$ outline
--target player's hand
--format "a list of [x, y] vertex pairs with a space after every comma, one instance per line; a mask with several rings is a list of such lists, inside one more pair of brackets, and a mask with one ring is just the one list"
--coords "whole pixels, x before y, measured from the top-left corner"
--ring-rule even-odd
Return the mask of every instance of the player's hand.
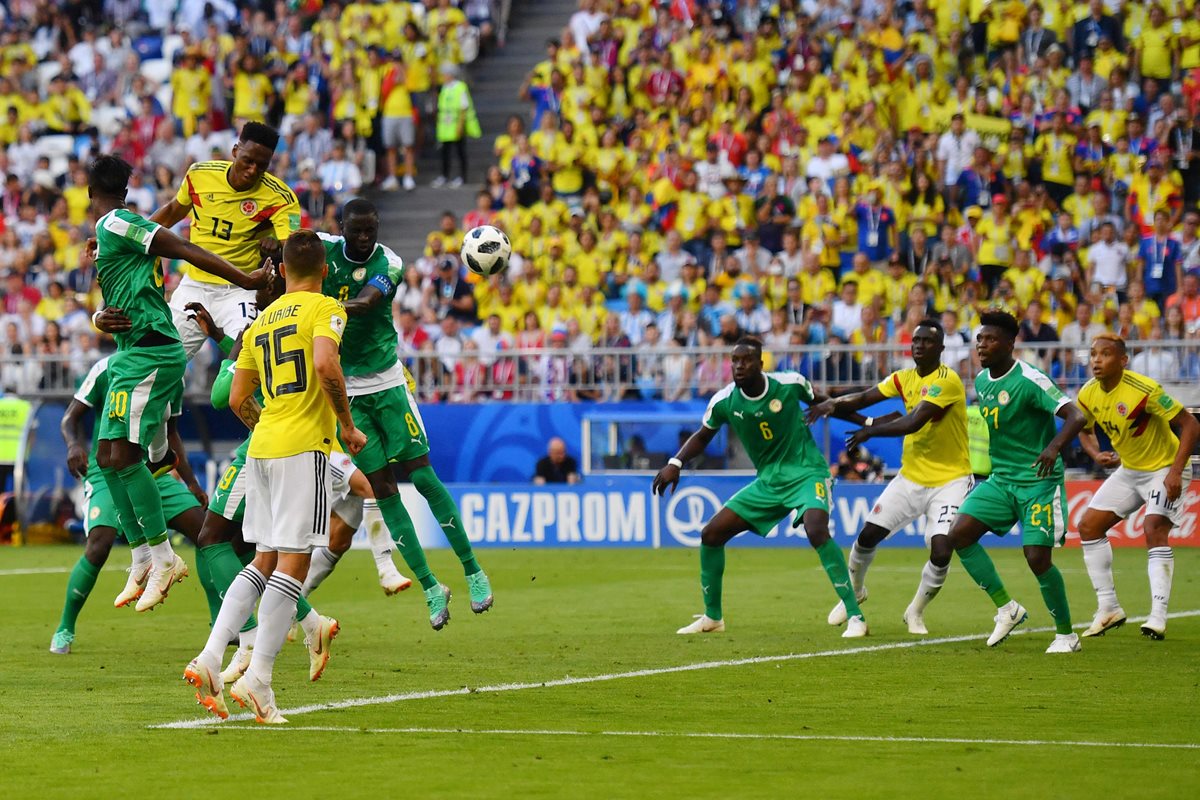
[[670, 487], [670, 493], [673, 494], [676, 488], [680, 478], [680, 469], [672, 464], [668, 464], [661, 468], [655, 477], [652, 484], [652, 492], [657, 495], [664, 496], [668, 495], [667, 488]]
[[806, 416], [807, 423], [811, 425], [823, 418], [831, 416], [834, 412], [836, 405], [834, 399], [828, 399], [820, 403], [811, 406], [807, 409]]
[[343, 428], [341, 432], [341, 440], [347, 452], [351, 455], [358, 455], [367, 443], [367, 436], [357, 428]]
[[1111, 451], [1107, 451], [1099, 454], [1095, 460], [1095, 462], [1098, 466], [1107, 468], [1120, 466], [1121, 461], [1120, 456], [1116, 453]]
[[1058, 450], [1048, 446], [1038, 457], [1033, 464], [1036, 470], [1036, 473], [1039, 478], [1043, 478], [1049, 475], [1055, 468], [1059, 453]]
[[225, 335], [223, 329], [217, 324], [203, 304], [196, 302], [185, 304], [185, 310], [189, 312], [189, 318], [197, 323], [205, 335], [217, 342], [221, 341]]
[[129, 332], [132, 328], [132, 320], [118, 307], [106, 307], [94, 317], [94, 323], [99, 330], [109, 334]]
[[851, 431], [847, 436], [845, 441], [847, 450], [852, 453], [868, 441], [871, 437], [870, 429], [865, 427]]
[[278, 240], [272, 237], [267, 237], [259, 241], [259, 249], [261, 254], [271, 260], [277, 261], [281, 251], [282, 245]]
[[96, 237], [89, 237], [86, 242], [83, 252], [83, 265], [89, 265], [95, 261], [98, 250], [98, 241]]
[[1167, 498], [1170, 503], [1177, 501], [1181, 495], [1183, 487], [1182, 474], [1174, 469], [1168, 471], [1163, 483], [1167, 493]]
[[256, 291], [260, 289], [272, 287], [275, 275], [273, 262], [268, 258], [263, 267], [247, 274], [246, 279], [246, 284], [240, 288]]
[[75, 444], [68, 447], [67, 462], [68, 470], [74, 476], [81, 479], [85, 477], [88, 470], [88, 451], [81, 445]]
[[187, 486], [188, 491], [193, 495], [200, 504], [202, 508], [207, 509], [209, 499], [206, 492], [204, 490], [198, 483], [193, 482], [192, 484]]

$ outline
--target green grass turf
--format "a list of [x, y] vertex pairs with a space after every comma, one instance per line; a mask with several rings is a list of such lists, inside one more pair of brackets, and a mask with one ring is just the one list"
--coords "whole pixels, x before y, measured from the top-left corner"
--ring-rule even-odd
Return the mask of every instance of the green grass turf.
[[[1200, 751], [1122, 747], [808, 740], [377, 732], [373, 729], [422, 728], [925, 737], [1142, 743], [1197, 743], [1200, 617], [1172, 619], [1165, 642], [1150, 642], [1133, 625], [1085, 644], [1079, 656], [1045, 656], [1052, 633], [1031, 633], [988, 650], [981, 640], [628, 678], [596, 683], [422, 699], [293, 715], [292, 726], [332, 726], [336, 731], [267, 730], [246, 722], [192, 730], [148, 729], [148, 725], [205, 716], [179, 675], [207, 637], [207, 614], [196, 575], [175, 588], [166, 606], [144, 615], [110, 606], [124, 579], [125, 551], [115, 552], [80, 620], [74, 651], [68, 658], [48, 654], [69, 568], [81, 551], [65, 548], [0, 549], [0, 606], [5, 610], [0, 664], [0, 780], [7, 797], [214, 797], [245, 790], [247, 797], [782, 797], [805, 790], [865, 797], [975, 797], [1191, 797], [1200, 782]], [[314, 597], [315, 606], [344, 623], [328, 671], [318, 684], [307, 684], [307, 657], [301, 644], [289, 644], [276, 663], [275, 685], [282, 708], [416, 691], [546, 680], [762, 656], [910, 642], [900, 620], [925, 555], [917, 550], [882, 550], [869, 577], [871, 638], [847, 643], [824, 621], [835, 595], [808, 549], [753, 551], [732, 547], [725, 581], [727, 634], [679, 638], [673, 631], [700, 609], [695, 551], [481, 551], [499, 598], [492, 613], [471, 616], [461, 572], [448, 550], [432, 554], [433, 565], [456, 592], [451, 625], [439, 634], [429, 629], [418, 589], [387, 599], [378, 588], [368, 554], [352, 552]], [[926, 615], [933, 637], [988, 633], [994, 609], [956, 563], [944, 591]], [[1030, 610], [1030, 628], [1050, 624], [1036, 585], [1016, 550], [992, 551], [1011, 591]], [[1149, 610], [1144, 551], [1118, 550], [1117, 587], [1131, 617]], [[1200, 610], [1200, 551], [1177, 550], [1173, 611]], [[1065, 573], [1076, 623], [1088, 620], [1095, 604], [1078, 549], [1055, 554]], [[13, 575], [11, 570], [57, 567], [62, 573]]]

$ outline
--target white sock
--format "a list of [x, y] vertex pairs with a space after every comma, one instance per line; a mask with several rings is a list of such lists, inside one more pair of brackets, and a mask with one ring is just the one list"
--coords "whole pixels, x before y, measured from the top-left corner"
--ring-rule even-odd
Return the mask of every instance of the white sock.
[[324, 581], [337, 565], [340, 557], [325, 547], [314, 548], [311, 558], [308, 574], [303, 586], [302, 593], [306, 598]]
[[363, 501], [363, 518], [366, 529], [369, 544], [372, 550], [378, 572], [382, 574], [390, 568], [395, 568], [392, 559], [393, 543], [385, 522], [376, 502], [373, 498]]
[[944, 584], [949, 570], [949, 565], [940, 567], [927, 561], [923, 567], [919, 587], [911, 604], [915, 612], [922, 613], [930, 602], [937, 596]]
[[1086, 568], [1097, 597], [1099, 611], [1111, 611], [1119, 607], [1112, 570], [1113, 556], [1111, 545], [1106, 536], [1099, 539], [1082, 542], [1083, 555]]
[[311, 609], [307, 615], [299, 621], [299, 623], [304, 632], [305, 636], [311, 641], [319, 635], [321, 618], [315, 609]]
[[[160, 461], [165, 455], [169, 445], [167, 424], [163, 423], [158, 429], [153, 439], [148, 448], [148, 461], [152, 463]], [[177, 458], [181, 454], [176, 454]]]
[[1168, 608], [1172, 585], [1174, 561], [1172, 547], [1152, 547], [1148, 551], [1148, 573], [1152, 599], [1151, 616], [1165, 616]]
[[848, 565], [851, 582], [857, 598], [862, 596], [865, 589], [865, 579], [866, 573], [875, 556], [876, 548], [863, 548], [857, 541], [853, 544], [849, 557]]
[[132, 565], [135, 569], [139, 569], [152, 561], [150, 546], [144, 541], [131, 548]]
[[175, 554], [171, 545], [168, 537], [157, 544], [149, 545], [150, 554], [153, 567], [162, 570], [170, 568], [174, 562]]
[[248, 630], [239, 632], [239, 647], [243, 649], [251, 650], [255, 645], [257, 634], [257, 626]]
[[[235, 578], [225, 593], [220, 610], [202, 654], [221, 664], [226, 647], [232, 638], [248, 620], [267, 584], [267, 578], [252, 564], [244, 568]], [[245, 640], [239, 637], [239, 642], [244, 644]]]
[[294, 621], [296, 606], [302, 587], [301, 582], [277, 570], [272, 574], [263, 593], [259, 611], [259, 632], [248, 671], [254, 672], [253, 677], [268, 687], [271, 683], [274, 662], [286, 639], [287, 633]]

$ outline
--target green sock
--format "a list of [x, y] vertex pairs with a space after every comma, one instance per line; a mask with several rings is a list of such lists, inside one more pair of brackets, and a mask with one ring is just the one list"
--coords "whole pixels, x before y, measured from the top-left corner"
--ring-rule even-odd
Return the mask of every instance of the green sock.
[[102, 468], [101, 472], [117, 512], [121, 531], [131, 548], [146, 541], [146, 534], [138, 523], [138, 518], [125, 485], [119, 475], [117, 470], [110, 468]]
[[220, 608], [221, 600], [220, 595], [215, 587], [210, 566], [208, 562], [208, 552], [212, 547], [196, 549], [196, 566], [198, 577], [204, 591], [210, 614], [210, 629], [214, 623]]
[[131, 505], [148, 544], [153, 545], [165, 540], [167, 531], [159, 488], [151, 472], [143, 461], [119, 470], [116, 474], [125, 488]]
[[426, 466], [414, 471], [410, 477], [415, 487], [428, 503], [433, 514], [463, 566], [465, 575], [471, 575], [481, 571], [481, 567], [476, 560], [464, 527], [459, 510], [452, 497], [431, 467]]
[[723, 619], [722, 602], [722, 594], [723, 574], [725, 567], [725, 547], [712, 547], [702, 544], [700, 548], [701, 583], [705, 607], [705, 613], [710, 619], [719, 620]]
[[998, 609], [1010, 602], [1011, 598], [997, 572], [994, 563], [983, 547], [978, 542], [957, 551], [964, 568], [975, 582], [988, 594]]
[[822, 565], [839, 597], [843, 602], [848, 617], [863, 616], [851, 583], [845, 558], [839, 546], [831, 538], [815, 549], [818, 555]]
[[77, 619], [92, 590], [95, 585], [100, 569], [89, 562], [85, 556], [81, 556], [72, 570], [68, 582], [66, 596], [58, 629], [74, 633]]
[[1071, 616], [1063, 578], [1057, 567], [1052, 564], [1048, 570], [1037, 578], [1045, 604], [1054, 620], [1057, 633], [1065, 635], [1072, 632]]
[[303, 595], [300, 595], [297, 600], [295, 619], [296, 623], [305, 618], [313, 609], [307, 600]]
[[439, 584], [436, 577], [432, 574], [411, 519], [403, 504], [399, 494], [376, 500], [378, 507], [383, 516], [392, 538], [409, 568], [425, 590]]

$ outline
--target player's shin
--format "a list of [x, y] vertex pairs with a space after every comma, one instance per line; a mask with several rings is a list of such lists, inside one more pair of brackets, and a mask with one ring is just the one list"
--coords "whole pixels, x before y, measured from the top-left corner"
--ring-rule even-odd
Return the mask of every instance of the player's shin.
[[320, 547], [313, 550], [308, 573], [304, 583], [302, 595], [306, 597], [316, 590], [331, 573], [340, 559], [339, 555], [324, 547]]
[[267, 582], [259, 610], [259, 632], [248, 672], [263, 684], [270, 686], [274, 662], [285, 641], [287, 633], [293, 622], [302, 586], [301, 582], [277, 569]]
[[96, 583], [100, 568], [92, 564], [85, 556], [81, 556], [72, 571], [68, 581], [66, 595], [58, 629], [74, 633], [78, 616]]
[[210, 627], [214, 624], [220, 611], [221, 599], [220, 593], [215, 587], [210, 566], [208, 562], [208, 556], [205, 548], [198, 548], [196, 554], [196, 568], [199, 579], [204, 591], [210, 614]]
[[415, 488], [427, 501], [433, 514], [463, 566], [465, 575], [472, 575], [482, 570], [476, 559], [464, 527], [459, 510], [454, 500], [431, 467], [426, 466], [415, 470], [410, 476]]
[[1099, 539], [1082, 542], [1083, 557], [1086, 569], [1096, 594], [1099, 611], [1109, 611], [1119, 607], [1112, 570], [1113, 556], [1111, 544], [1105, 535]]
[[974, 581], [986, 592], [997, 608], [1001, 608], [1012, 600], [997, 572], [994, 563], [983, 547], [979, 543], [974, 543], [957, 551], [964, 568]]
[[846, 562], [842, 552], [833, 539], [829, 538], [816, 549], [819, 559], [835, 590], [845, 606], [848, 618], [859, 617], [863, 616], [854, 590], [852, 586]]
[[1148, 574], [1152, 598], [1151, 617], [1157, 619], [1165, 619], [1167, 612], [1172, 587], [1174, 563], [1172, 547], [1153, 547], [1148, 550]]
[[219, 664], [222, 660], [227, 645], [251, 615], [256, 604], [265, 591], [267, 579], [256, 567], [250, 565], [240, 572], [225, 592], [220, 611], [213, 625], [202, 655]]
[[856, 540], [851, 549], [848, 564], [848, 568], [851, 582], [857, 596], [860, 597], [864, 595], [866, 573], [874, 559], [876, 552], [876, 547], [864, 547]]
[[1058, 568], [1052, 564], [1045, 572], [1036, 577], [1046, 606], [1055, 622], [1055, 627], [1058, 634], [1067, 635], [1072, 633], [1071, 616], [1064, 581]]
[[391, 554], [394, 548], [386, 524], [375, 500], [366, 498], [363, 502], [363, 522], [371, 550], [378, 570], [382, 571], [392, 564]]
[[391, 535], [407, 565], [412, 571], [414, 576], [426, 590], [438, 585], [438, 581], [431, 571], [417, 536], [412, 520], [405, 508], [399, 493], [376, 500]]
[[[219, 613], [222, 603], [222, 598], [244, 567], [230, 542], [222, 542], [201, 548], [196, 555], [202, 583], [211, 609], [214, 605]], [[204, 584], [204, 571], [208, 572], [211, 584]]]
[[[144, 462], [139, 462], [116, 471], [116, 477], [125, 490], [132, 511], [150, 547], [154, 566], [159, 569], [168, 569], [174, 563], [174, 553], [167, 539], [167, 528], [163, 513], [161, 497], [158, 486]], [[110, 488], [113, 481], [109, 481]]]
[[942, 589], [949, 571], [949, 565], [939, 567], [931, 562], [926, 562], [923, 567], [919, 586], [910, 607], [919, 614], [923, 612], [928, 605]]
[[701, 544], [700, 549], [701, 583], [705, 608], [705, 615], [712, 620], [723, 620], [722, 603], [722, 593], [723, 575], [725, 567], [725, 550], [724, 546], [712, 547]]

